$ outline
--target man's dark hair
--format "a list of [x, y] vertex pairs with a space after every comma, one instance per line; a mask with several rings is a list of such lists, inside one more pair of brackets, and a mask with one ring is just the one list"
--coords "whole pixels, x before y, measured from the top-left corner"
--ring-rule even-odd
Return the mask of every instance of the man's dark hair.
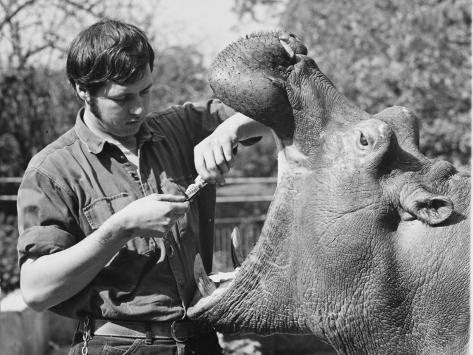
[[81, 32], [72, 42], [68, 52], [66, 68], [68, 78], [73, 87], [77, 84], [82, 86], [93, 94], [108, 80], [121, 84], [127, 84], [139, 80], [147, 64], [153, 71], [154, 52], [144, 32], [135, 26], [115, 20], [104, 20], [94, 24]]

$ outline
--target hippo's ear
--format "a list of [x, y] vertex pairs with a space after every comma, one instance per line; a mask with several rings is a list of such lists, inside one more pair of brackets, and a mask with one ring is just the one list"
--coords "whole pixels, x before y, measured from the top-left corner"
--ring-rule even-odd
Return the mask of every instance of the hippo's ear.
[[443, 222], [450, 217], [453, 211], [453, 202], [446, 196], [433, 194], [421, 187], [414, 188], [416, 189], [404, 188], [402, 189], [400, 197], [400, 209], [401, 207], [400, 215], [403, 220], [407, 220], [416, 218], [430, 225], [435, 225]]

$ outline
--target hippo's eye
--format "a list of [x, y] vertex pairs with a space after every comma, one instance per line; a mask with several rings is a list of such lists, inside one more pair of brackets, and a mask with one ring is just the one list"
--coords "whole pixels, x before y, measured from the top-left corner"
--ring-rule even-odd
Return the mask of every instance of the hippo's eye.
[[368, 146], [369, 144], [366, 138], [363, 133], [360, 133], [360, 144], [363, 146]]

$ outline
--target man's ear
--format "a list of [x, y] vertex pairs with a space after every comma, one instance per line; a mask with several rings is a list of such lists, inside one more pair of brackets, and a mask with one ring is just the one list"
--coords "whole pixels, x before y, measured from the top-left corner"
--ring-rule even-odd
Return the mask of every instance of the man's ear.
[[83, 101], [88, 102], [89, 102], [90, 98], [90, 96], [89, 92], [85, 87], [81, 85], [76, 83], [75, 85], [75, 89], [77, 94]]
[[[421, 187], [419, 186], [414, 189], [405, 188], [401, 191], [400, 200], [401, 218], [407, 220], [416, 218], [430, 225], [435, 225], [443, 222], [449, 218], [453, 211], [453, 202], [446, 196], [433, 194]], [[406, 218], [407, 216], [411, 216], [411, 218]]]

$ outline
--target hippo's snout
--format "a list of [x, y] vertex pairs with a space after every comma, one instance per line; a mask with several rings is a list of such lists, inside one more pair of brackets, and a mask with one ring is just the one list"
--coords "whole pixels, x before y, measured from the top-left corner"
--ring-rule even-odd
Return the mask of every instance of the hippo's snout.
[[287, 96], [285, 85], [288, 74], [287, 68], [295, 64], [298, 55], [307, 54], [307, 49], [304, 45], [295, 35], [283, 32], [272, 32], [249, 35], [230, 45], [217, 56], [209, 71], [209, 83], [217, 97], [236, 110], [272, 128], [279, 137], [292, 137], [294, 130], [294, 121], [292, 108]]

